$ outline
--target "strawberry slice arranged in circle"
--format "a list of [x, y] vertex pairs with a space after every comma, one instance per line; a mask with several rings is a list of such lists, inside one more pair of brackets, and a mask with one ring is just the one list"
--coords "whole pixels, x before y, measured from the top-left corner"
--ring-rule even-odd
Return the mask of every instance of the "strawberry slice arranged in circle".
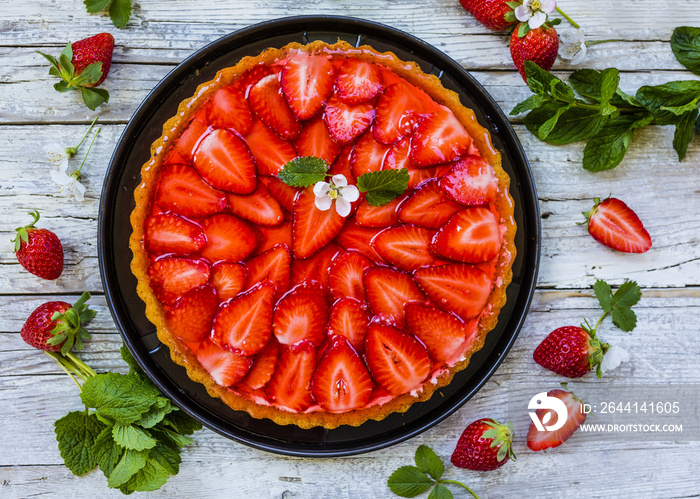
[[373, 237], [374, 237], [385, 228], [368, 228], [358, 225], [354, 219], [347, 222], [338, 236], [336, 242], [342, 246], [346, 251], [356, 251], [360, 253], [371, 260], [376, 263], [384, 263], [384, 261], [373, 248], [370, 243]]
[[458, 203], [469, 206], [476, 206], [488, 203], [496, 198], [498, 187], [498, 182], [493, 167], [482, 157], [471, 155], [467, 155], [453, 166], [451, 170], [439, 180], [439, 186], [445, 194]]
[[299, 156], [303, 157], [312, 156], [323, 159], [330, 165], [334, 162], [342, 147], [333, 140], [323, 119], [319, 116], [305, 126], [295, 143], [295, 148]]
[[480, 263], [488, 261], [496, 257], [501, 249], [501, 232], [497, 217], [492, 211], [482, 207], [466, 208], [456, 213], [449, 220], [436, 234], [432, 244], [431, 249], [434, 253], [442, 257], [467, 263]]
[[458, 158], [468, 149], [472, 142], [471, 136], [467, 132], [464, 127], [449, 109], [442, 108], [421, 121], [413, 136], [410, 156], [413, 166], [419, 168], [450, 162]]
[[380, 171], [383, 167], [385, 159], [389, 150], [389, 147], [376, 141], [373, 135], [368, 132], [363, 135], [357, 142], [351, 157], [352, 174], [356, 178], [366, 173]]
[[175, 148], [183, 158], [190, 162], [193, 161], [195, 151], [200, 140], [203, 136], [209, 132], [209, 124], [206, 119], [207, 113], [207, 108], [204, 108], [196, 113], [189, 125], [182, 133], [175, 143]]
[[337, 71], [335, 82], [336, 94], [341, 101], [349, 105], [356, 105], [370, 100], [377, 96], [383, 89], [381, 69], [373, 63], [356, 59], [346, 59]]
[[276, 226], [281, 224], [285, 220], [285, 215], [280, 204], [270, 193], [263, 183], [258, 183], [256, 189], [252, 194], [245, 196], [231, 194], [227, 194], [228, 206], [232, 213], [237, 216], [260, 226]]
[[345, 223], [346, 219], [338, 214], [334, 207], [324, 211], [318, 209], [315, 205], [315, 196], [312, 185], [302, 191], [297, 197], [294, 205], [293, 222], [293, 241], [294, 257], [301, 259], [308, 258], [332, 241], [341, 231]]
[[274, 374], [265, 387], [265, 393], [270, 401], [281, 406], [300, 413], [308, 408], [314, 403], [310, 388], [311, 381], [316, 367], [316, 351], [313, 345], [305, 340], [281, 351]]
[[257, 230], [246, 222], [232, 215], [221, 213], [202, 220], [201, 225], [207, 239], [207, 243], [200, 255], [213, 263], [224, 260], [231, 261], [240, 261], [251, 255], [257, 246], [259, 237]]
[[417, 126], [424, 106], [407, 83], [394, 83], [386, 88], [376, 103], [376, 124], [373, 130], [376, 140], [384, 144], [392, 144], [404, 137], [411, 135]]
[[206, 238], [201, 228], [195, 224], [175, 215], [161, 214], [150, 217], [146, 220], [144, 242], [147, 251], [155, 255], [170, 253], [184, 255], [197, 252], [203, 248], [206, 243]]
[[247, 273], [246, 268], [243, 264], [237, 263], [229, 263], [221, 262], [214, 265], [211, 270], [211, 277], [210, 281], [212, 286], [216, 289], [219, 301], [223, 302], [238, 295], [245, 287]]
[[238, 194], [251, 194], [257, 185], [255, 163], [244, 141], [228, 130], [219, 129], [214, 131], [205, 137], [198, 145], [194, 158], [195, 167], [205, 180], [215, 188]]
[[476, 316], [482, 311], [487, 302], [493, 287], [493, 283], [491, 277], [476, 266], [465, 264], [450, 264], [435, 267], [420, 269], [414, 273], [414, 278], [420, 287], [434, 303], [446, 311], [455, 313], [461, 318], [466, 320]]
[[401, 225], [396, 227], [389, 228], [381, 232], [371, 241], [371, 245], [379, 255], [398, 269], [411, 272], [420, 268], [444, 263], [434, 257], [429, 250], [434, 235], [433, 231], [415, 225]]
[[363, 303], [350, 297], [346, 297], [338, 300], [334, 303], [330, 311], [328, 323], [328, 336], [339, 335], [345, 337], [356, 352], [361, 353], [364, 351], [364, 341], [369, 323], [369, 318], [365, 310]]
[[273, 284], [275, 288], [275, 298], [277, 299], [289, 289], [290, 285], [290, 275], [291, 257], [289, 249], [286, 245], [279, 245], [250, 259], [246, 263], [248, 273], [246, 285], [246, 289], [249, 289], [261, 282], [268, 282]]
[[[585, 422], [587, 416], [583, 409], [583, 402], [569, 391], [558, 389], [547, 392], [547, 397], [554, 397], [560, 400], [565, 404], [567, 411], [567, 418], [563, 426], [556, 430], [551, 430], [539, 431], [533, 421], [530, 425], [527, 437], [527, 444], [528, 448], [534, 451], [538, 451], [559, 446], [571, 437], [576, 430]], [[551, 409], [536, 409], [536, 415], [541, 422], [548, 421], [547, 425], [553, 426], [557, 424], [557, 413]]]
[[210, 340], [206, 339], [199, 347], [197, 351], [197, 360], [217, 384], [224, 387], [228, 387], [237, 383], [246, 376], [251, 368], [252, 360], [229, 351], [222, 349]]
[[431, 361], [428, 353], [421, 343], [411, 336], [394, 327], [380, 324], [370, 324], [365, 341], [365, 355], [370, 372], [376, 383], [393, 394], [400, 395], [420, 387], [431, 371]]
[[338, 155], [330, 167], [328, 174], [332, 176], [334, 175], [341, 174], [346, 177], [348, 184], [356, 184], [356, 179], [352, 170], [352, 158], [354, 154], [355, 147], [353, 144], [342, 146]]
[[244, 356], [254, 355], [261, 351], [270, 338], [272, 330], [272, 316], [274, 304], [274, 284], [265, 282], [257, 285], [236, 298], [221, 305], [215, 318], [212, 333], [212, 340], [220, 347]]
[[289, 214], [293, 213], [294, 209], [294, 204], [297, 194], [302, 190], [289, 186], [276, 177], [271, 177], [265, 176], [259, 178], [267, 188], [271, 194]]
[[253, 123], [248, 134], [245, 137], [245, 141], [255, 161], [258, 175], [277, 175], [287, 163], [298, 156], [292, 144], [282, 138], [271, 130], [261, 121], [256, 119]]
[[365, 199], [361, 202], [356, 213], [356, 223], [364, 227], [379, 228], [385, 228], [397, 224], [399, 220], [398, 215], [398, 207], [407, 199], [407, 195], [402, 195], [389, 202], [382, 206], [372, 206]]
[[276, 367], [278, 359], [280, 347], [278, 342], [274, 336], [272, 336], [261, 352], [256, 356], [252, 366], [246, 377], [242, 381], [238, 383], [238, 387], [249, 390], [255, 390], [263, 388], [271, 379]]
[[330, 345], [316, 367], [311, 383], [311, 391], [314, 398], [325, 411], [347, 411], [365, 407], [370, 400], [373, 388], [372, 379], [364, 363], [355, 351], [344, 337], [338, 336], [332, 340]]
[[334, 66], [326, 55], [311, 55], [305, 52], [299, 52], [291, 57], [282, 70], [281, 83], [283, 91], [290, 108], [299, 120], [307, 120], [317, 113], [332, 94], [334, 83]]
[[328, 102], [323, 113], [323, 117], [330, 133], [333, 139], [340, 144], [348, 144], [364, 133], [370, 126], [374, 120], [375, 116], [375, 109], [372, 103], [366, 103], [353, 106], [347, 105], [334, 96]]
[[260, 243], [257, 249], [257, 254], [261, 254], [271, 249], [275, 246], [282, 244], [288, 247], [292, 247], [292, 224], [290, 219], [282, 224], [274, 227], [262, 226], [258, 227], [261, 237]]
[[424, 303], [408, 303], [405, 308], [406, 325], [408, 330], [425, 345], [432, 359], [436, 362], [445, 363], [450, 362], [454, 364], [465, 350], [465, 343], [472, 340], [476, 332], [475, 323], [465, 323], [455, 316]]
[[404, 308], [407, 303], [415, 301], [426, 301], [426, 297], [409, 274], [386, 267], [377, 266], [367, 270], [364, 275], [364, 284], [367, 300], [375, 314], [385, 314], [391, 317], [397, 325], [404, 326]]
[[178, 164], [164, 166], [160, 175], [160, 179], [155, 198], [157, 204], [164, 210], [188, 217], [204, 217], [215, 214], [225, 208], [227, 201], [224, 193], [213, 188], [205, 182], [196, 170], [189, 166]]
[[156, 260], [150, 264], [147, 271], [151, 288], [159, 301], [167, 305], [172, 305], [181, 296], [193, 289], [207, 283], [210, 276], [210, 268], [208, 264], [201, 260], [173, 257], [164, 257]]
[[344, 250], [340, 247], [331, 243], [319, 251], [309, 259], [303, 260], [293, 259], [291, 270], [291, 285], [294, 286], [301, 283], [306, 280], [314, 280], [318, 282], [323, 286], [327, 288], [329, 279], [329, 268], [334, 258]]
[[243, 93], [235, 86], [228, 86], [221, 88], [215, 92], [211, 99], [208, 110], [208, 120], [210, 124], [216, 128], [223, 129], [234, 129], [239, 135], [244, 136], [249, 132], [253, 117], [247, 101]]
[[430, 179], [436, 178], [440, 178], [450, 170], [450, 164], [446, 165], [441, 165], [425, 168], [408, 168], [409, 175], [408, 188], [415, 188], [419, 186], [424, 182]]
[[165, 315], [168, 330], [186, 342], [192, 344], [201, 342], [211, 334], [212, 322], [217, 311], [218, 305], [217, 297], [213, 288], [207, 285], [196, 288], [187, 292], [176, 301], [173, 306], [166, 308]]
[[363, 279], [365, 271], [373, 265], [372, 261], [361, 254], [353, 251], [347, 251], [337, 256], [330, 265], [328, 283], [331, 293], [334, 299], [338, 299], [348, 297], [361, 301], [365, 301], [365, 293]]
[[438, 229], [448, 221], [450, 217], [463, 208], [460, 204], [456, 203], [446, 196], [439, 187], [437, 179], [431, 179], [420, 185], [413, 193], [400, 207], [398, 211], [398, 218], [403, 222], [418, 225], [430, 229]]
[[273, 332], [280, 344], [285, 345], [292, 345], [301, 341], [305, 340], [317, 347], [324, 341], [329, 312], [326, 291], [317, 281], [307, 281], [295, 287], [278, 302], [273, 317]]
[[286, 140], [292, 140], [296, 138], [301, 130], [301, 126], [287, 104], [287, 101], [281, 91], [280, 75], [277, 73], [266, 76], [251, 88], [249, 95], [249, 102], [253, 111], [260, 120], [269, 128], [282, 138]]

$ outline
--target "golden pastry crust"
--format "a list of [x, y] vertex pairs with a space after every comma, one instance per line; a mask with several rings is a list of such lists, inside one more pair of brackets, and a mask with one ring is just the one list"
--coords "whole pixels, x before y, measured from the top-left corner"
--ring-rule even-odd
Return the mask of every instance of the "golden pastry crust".
[[[134, 193], [136, 206], [131, 215], [132, 234], [130, 240], [130, 248], [133, 253], [131, 268], [138, 281], [137, 292], [146, 305], [146, 316], [156, 326], [158, 339], [170, 349], [172, 360], [185, 368], [191, 379], [204, 385], [211, 396], [221, 398], [231, 409], [245, 411], [255, 418], [268, 418], [280, 425], [293, 424], [305, 429], [320, 426], [330, 429], [343, 425], [358, 426], [368, 420], [381, 420], [393, 412], [404, 413], [416, 402], [428, 400], [436, 390], [449, 384], [456, 373], [466, 368], [472, 355], [483, 347], [486, 336], [496, 325], [499, 313], [506, 300], [506, 289], [512, 278], [512, 264], [516, 255], [515, 238], [514, 203], [509, 193], [510, 179], [501, 166], [501, 154], [494, 148], [488, 131], [479, 125], [473, 112], [461, 104], [456, 93], [444, 88], [437, 77], [424, 74], [416, 63], [401, 61], [393, 52], [379, 53], [368, 46], [354, 47], [342, 41], [332, 45], [319, 41], [305, 45], [291, 43], [279, 49], [270, 48], [255, 57], [245, 57], [236, 65], [219, 71], [214, 79], [200, 85], [192, 97], [181, 102], [176, 115], [164, 123], [162, 136], [151, 145], [151, 158], [141, 169], [142, 181]], [[197, 109], [218, 89], [231, 83], [240, 75], [257, 64], [269, 64], [285, 56], [291, 50], [302, 50], [315, 53], [340, 53], [384, 65], [413, 85], [423, 90], [434, 100], [450, 109], [472, 137], [481, 154], [494, 167], [499, 187], [495, 204], [505, 228], [503, 244], [499, 255], [494, 278], [495, 285], [478, 325], [476, 339], [461, 361], [440, 373], [432, 382], [426, 381], [416, 395], [409, 393], [394, 398], [386, 403], [339, 414], [320, 411], [304, 413], [288, 412], [275, 407], [259, 404], [215, 383], [190, 351], [168, 330], [161, 305], [151, 289], [147, 273], [148, 257], [144, 248], [144, 224], [149, 212], [149, 203], [154, 194], [159, 170], [170, 147], [188, 125]]]

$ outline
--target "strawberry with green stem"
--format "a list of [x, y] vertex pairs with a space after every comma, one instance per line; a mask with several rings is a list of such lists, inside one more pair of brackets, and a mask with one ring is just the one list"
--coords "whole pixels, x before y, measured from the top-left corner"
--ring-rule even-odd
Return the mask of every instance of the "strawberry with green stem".
[[46, 280], [56, 280], [62, 273], [64, 261], [63, 247], [57, 235], [50, 230], [34, 227], [40, 217], [39, 211], [35, 210], [29, 213], [34, 218], [30, 224], [16, 229], [17, 234], [15, 238], [10, 241], [14, 243], [14, 251], [21, 266], [31, 273]]

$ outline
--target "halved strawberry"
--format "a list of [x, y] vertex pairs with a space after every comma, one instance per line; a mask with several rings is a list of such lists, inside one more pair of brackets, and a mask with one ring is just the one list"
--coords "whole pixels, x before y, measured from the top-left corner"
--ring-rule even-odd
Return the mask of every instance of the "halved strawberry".
[[261, 62], [247, 70], [234, 81], [233, 85], [241, 91], [246, 96], [248, 96], [253, 86], [263, 78], [269, 75], [273, 72], [273, 68], [269, 65], [265, 64]]
[[220, 347], [245, 356], [254, 355], [261, 351], [271, 336], [272, 328], [272, 316], [274, 304], [274, 285], [266, 281], [255, 286], [248, 291], [233, 299], [222, 304], [214, 320], [212, 335], [212, 340]]
[[352, 170], [352, 159], [355, 149], [354, 145], [346, 145], [341, 147], [340, 151], [335, 160], [330, 167], [328, 174], [333, 175], [341, 174], [345, 176], [349, 184], [356, 184], [356, 179]]
[[194, 158], [194, 165], [197, 170], [207, 182], [215, 188], [238, 194], [251, 194], [256, 188], [256, 173], [254, 161], [245, 143], [236, 135], [228, 130], [219, 129], [212, 132], [203, 139], [197, 148]]
[[171, 253], [186, 255], [199, 251], [206, 244], [206, 238], [200, 227], [178, 216], [167, 214], [163, 214], [150, 217], [146, 220], [144, 230], [144, 243], [147, 251], [156, 255]]
[[363, 135], [357, 142], [351, 158], [352, 171], [355, 179], [366, 173], [380, 171], [383, 167], [384, 161], [388, 151], [389, 147], [380, 143], [375, 140], [373, 135], [368, 132]]
[[165, 317], [168, 329], [172, 334], [189, 343], [199, 343], [211, 334], [212, 322], [217, 311], [218, 303], [216, 293], [211, 286], [206, 285], [190, 290], [179, 298], [171, 307], [167, 307], [165, 311]]
[[307, 120], [317, 113], [333, 92], [334, 76], [334, 67], [327, 55], [311, 55], [305, 52], [298, 52], [289, 59], [282, 71], [281, 83], [284, 94], [291, 110], [301, 120]]
[[291, 257], [289, 249], [286, 245], [278, 245], [267, 251], [250, 259], [246, 263], [248, 274], [246, 284], [246, 289], [249, 289], [259, 283], [264, 282], [271, 282], [275, 287], [275, 297], [277, 298], [287, 291], [290, 285], [290, 273]]
[[405, 308], [406, 325], [408, 330], [425, 345], [433, 361], [440, 363], [449, 362], [453, 363], [459, 360], [459, 356], [466, 351], [466, 343], [473, 339], [476, 329], [467, 325], [461, 320], [450, 313], [444, 312], [430, 305], [422, 303], [408, 303]]
[[439, 181], [440, 188], [453, 200], [464, 205], [473, 206], [483, 205], [495, 199], [498, 188], [498, 181], [495, 175], [493, 167], [482, 157], [471, 155], [467, 155], [454, 165], [450, 171]]
[[259, 245], [256, 253], [261, 254], [278, 245], [283, 244], [288, 247], [292, 247], [292, 224], [290, 219], [282, 224], [274, 227], [260, 226], [257, 228], [261, 236]]
[[269, 400], [278, 405], [297, 412], [306, 411], [313, 403], [313, 398], [310, 389], [311, 380], [316, 366], [316, 351], [313, 345], [305, 340], [288, 348], [282, 350], [279, 356], [276, 368], [272, 377], [265, 387], [265, 392]]
[[252, 365], [252, 360], [229, 351], [222, 349], [210, 340], [206, 339], [199, 347], [197, 351], [197, 360], [201, 365], [210, 375], [215, 382], [221, 386], [228, 387], [237, 383], [247, 375]]
[[244, 221], [232, 215], [220, 213], [202, 220], [201, 225], [206, 235], [207, 243], [200, 255], [213, 263], [221, 260], [234, 261], [240, 261], [252, 254], [258, 243], [259, 236], [255, 228]]
[[318, 347], [325, 338], [328, 315], [328, 305], [326, 292], [318, 282], [307, 281], [295, 287], [278, 302], [273, 317], [273, 332], [281, 345], [291, 345], [306, 340]]
[[376, 124], [373, 131], [375, 138], [383, 144], [391, 144], [402, 138], [410, 135], [414, 132], [423, 111], [423, 105], [406, 83], [395, 83], [387, 87], [379, 98], [376, 104]]
[[328, 336], [339, 335], [345, 337], [356, 351], [360, 354], [364, 349], [364, 341], [369, 323], [369, 318], [362, 303], [350, 297], [346, 297], [338, 300], [334, 303], [330, 311], [328, 323]]
[[375, 382], [379, 385], [395, 395], [401, 395], [419, 387], [431, 372], [431, 361], [427, 351], [415, 338], [393, 327], [379, 324], [370, 324], [365, 341], [365, 355], [369, 369]]
[[228, 205], [232, 213], [259, 226], [276, 226], [281, 224], [285, 220], [285, 215], [279, 203], [270, 193], [263, 183], [259, 183], [252, 194], [245, 196], [230, 194], [227, 195]]
[[336, 89], [336, 94], [341, 101], [349, 105], [356, 105], [370, 100], [377, 96], [383, 89], [382, 80], [382, 74], [380, 68], [372, 63], [355, 59], [346, 59], [340, 67], [336, 75], [335, 83]]
[[622, 201], [616, 198], [609, 198], [602, 201], [595, 197], [595, 204], [590, 212], [584, 213], [588, 223], [588, 230], [594, 239], [608, 247], [620, 251], [630, 253], [643, 253], [649, 250], [652, 245], [651, 237], [634, 211]]
[[208, 120], [215, 128], [226, 129], [232, 129], [242, 136], [246, 135], [249, 131], [253, 117], [244, 94], [239, 89], [234, 86], [227, 86], [221, 88], [215, 92], [211, 99], [208, 111]]
[[204, 112], [195, 116], [187, 128], [182, 133], [175, 143], [175, 147], [181, 156], [185, 158], [188, 161], [192, 161], [198, 144], [200, 140], [209, 130], [209, 125], [206, 120], [206, 112]]
[[374, 106], [370, 103], [365, 103], [354, 106], [350, 106], [344, 103], [334, 96], [328, 102], [323, 113], [323, 117], [330, 133], [334, 140], [341, 144], [348, 144], [364, 133], [370, 126], [374, 120], [375, 114]]
[[498, 219], [493, 212], [483, 207], [475, 207], [465, 209], [454, 214], [444, 226], [437, 232], [430, 249], [437, 255], [454, 260], [470, 263], [481, 263], [493, 259], [498, 255], [501, 245], [501, 233]]
[[288, 142], [269, 129], [262, 121], [255, 119], [248, 134], [245, 137], [245, 141], [255, 161], [258, 175], [275, 175], [290, 161], [298, 156], [292, 144]]
[[429, 248], [434, 235], [433, 231], [415, 225], [402, 225], [395, 227], [389, 228], [381, 232], [370, 243], [380, 256], [400, 270], [411, 272], [423, 267], [443, 263], [438, 260], [430, 253]]
[[450, 164], [445, 165], [438, 165], [433, 167], [423, 168], [409, 168], [408, 171], [409, 175], [408, 188], [410, 189], [415, 188], [427, 180], [434, 178], [440, 178], [446, 174], [451, 168]]
[[[571, 437], [574, 432], [585, 422], [587, 415], [583, 409], [583, 402], [569, 391], [558, 389], [547, 392], [547, 397], [555, 397], [565, 404], [567, 411], [567, 418], [563, 426], [557, 430], [549, 431], [539, 431], [534, 422], [531, 423], [529, 429], [527, 437], [527, 447], [534, 451], [538, 451], [559, 446]], [[547, 427], [556, 425], [558, 416], [555, 410], [549, 409], [536, 409], [536, 415], [541, 422], [546, 422]]]
[[460, 204], [456, 203], [446, 196], [439, 187], [437, 179], [431, 179], [419, 186], [413, 193], [400, 207], [398, 213], [398, 217], [402, 222], [415, 224], [430, 229], [437, 229], [447, 222], [451, 216], [463, 208]]
[[384, 314], [391, 317], [397, 325], [404, 326], [404, 308], [406, 304], [415, 301], [426, 301], [426, 297], [413, 280], [409, 274], [386, 267], [374, 267], [366, 270], [363, 281], [367, 299], [375, 315]]
[[259, 177], [262, 182], [267, 188], [271, 194], [282, 206], [285, 210], [291, 214], [294, 210], [294, 204], [297, 194], [302, 191], [286, 184], [276, 177]]
[[329, 273], [329, 269], [333, 260], [343, 249], [337, 245], [331, 243], [319, 251], [309, 259], [303, 260], [294, 259], [291, 268], [291, 285], [294, 286], [306, 280], [313, 280], [318, 282], [324, 287], [328, 288]]
[[201, 260], [173, 257], [158, 258], [150, 264], [147, 271], [151, 288], [159, 301], [167, 305], [173, 305], [178, 298], [194, 288], [202, 286], [208, 282], [210, 275], [210, 268], [208, 264]]
[[251, 368], [246, 377], [238, 383], [238, 387], [249, 390], [256, 390], [264, 387], [271, 378], [277, 364], [279, 353], [279, 344], [275, 337], [271, 336], [269, 340], [265, 346], [255, 358]]
[[309, 186], [299, 194], [294, 205], [293, 222], [293, 241], [294, 257], [301, 259], [308, 258], [332, 241], [341, 231], [345, 223], [345, 218], [340, 216], [334, 208], [324, 211], [319, 210], [315, 205], [315, 195], [313, 191], [313, 186]]
[[314, 373], [311, 384], [311, 390], [314, 398], [324, 410], [332, 412], [343, 412], [365, 407], [370, 399], [374, 385], [371, 377], [364, 363], [344, 337], [336, 337], [332, 342], [319, 362]]
[[203, 217], [211, 215], [224, 209], [226, 205], [226, 198], [223, 192], [216, 190], [206, 183], [194, 168], [184, 165], [165, 165], [161, 173], [155, 199], [157, 204], [165, 211], [170, 211], [188, 217]]
[[354, 219], [347, 222], [335, 241], [346, 250], [350, 251], [354, 250], [360, 253], [376, 263], [383, 263], [384, 261], [369, 243], [374, 236], [385, 229], [381, 228], [366, 228], [358, 225]]
[[383, 169], [399, 169], [404, 168], [411, 169], [412, 167], [410, 159], [411, 141], [411, 137], [406, 137], [391, 145], [386, 155]]
[[451, 264], [441, 266], [421, 269], [415, 272], [414, 278], [421, 288], [435, 304], [447, 311], [452, 311], [465, 320], [477, 316], [483, 309], [494, 285], [490, 276], [475, 266], [466, 264]]
[[420, 168], [452, 161], [460, 157], [471, 145], [472, 139], [463, 126], [450, 110], [446, 108], [442, 108], [422, 120], [413, 136], [411, 151], [411, 161], [414, 166]]
[[356, 213], [356, 223], [364, 227], [383, 228], [395, 225], [398, 221], [398, 208], [408, 196], [405, 194], [398, 197], [382, 206], [372, 206], [365, 199], [361, 202]]
[[247, 273], [245, 266], [239, 263], [229, 263], [221, 262], [214, 265], [211, 270], [211, 283], [216, 290], [220, 302], [222, 302], [234, 297], [244, 289]]
[[250, 105], [253, 111], [262, 122], [282, 138], [286, 140], [292, 140], [296, 138], [301, 130], [301, 126], [290, 109], [284, 96], [281, 91], [281, 86], [279, 73], [266, 76], [262, 79], [250, 89], [249, 98]]
[[299, 156], [305, 157], [312, 156], [320, 158], [326, 161], [329, 165], [333, 163], [340, 151], [341, 146], [334, 141], [331, 136], [322, 117], [319, 116], [306, 125], [295, 142], [295, 148]]
[[363, 280], [364, 273], [373, 263], [367, 258], [361, 254], [353, 251], [347, 251], [337, 256], [330, 266], [328, 284], [332, 295], [334, 299], [349, 297], [362, 301], [366, 300]]

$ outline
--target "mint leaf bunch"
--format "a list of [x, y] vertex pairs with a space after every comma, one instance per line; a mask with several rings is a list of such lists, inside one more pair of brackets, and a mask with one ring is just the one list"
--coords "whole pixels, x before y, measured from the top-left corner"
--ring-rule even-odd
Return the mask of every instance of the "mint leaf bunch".
[[131, 0], [84, 0], [83, 2], [85, 5], [88, 13], [95, 13], [107, 9], [114, 26], [121, 29], [125, 28], [130, 18], [132, 7]]
[[387, 485], [393, 493], [401, 497], [415, 497], [429, 490], [430, 492], [426, 499], [453, 499], [453, 494], [444, 484], [452, 484], [461, 486], [475, 498], [479, 498], [470, 488], [458, 481], [442, 479], [444, 468], [442, 461], [430, 447], [422, 445], [417, 448], [414, 459], [416, 466], [403, 466], [394, 471], [388, 480]]

